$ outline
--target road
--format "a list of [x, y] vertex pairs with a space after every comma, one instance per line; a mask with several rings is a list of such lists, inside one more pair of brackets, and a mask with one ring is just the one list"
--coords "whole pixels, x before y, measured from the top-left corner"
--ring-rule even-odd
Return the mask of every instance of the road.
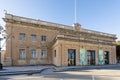
[[0, 80], [120, 80], [120, 68], [114, 68], [110, 69], [100, 69], [84, 70], [73, 71], [61, 72], [53, 72], [53, 70], [51, 69], [46, 70], [41, 73], [30, 75], [18, 75], [0, 76]]

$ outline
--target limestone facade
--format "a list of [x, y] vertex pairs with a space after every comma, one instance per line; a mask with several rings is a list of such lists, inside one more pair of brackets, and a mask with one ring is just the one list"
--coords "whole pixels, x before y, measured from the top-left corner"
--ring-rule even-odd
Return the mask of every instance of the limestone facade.
[[[68, 26], [60, 24], [53, 23], [44, 21], [27, 18], [13, 15], [11, 14], [5, 14], [5, 18], [3, 18], [6, 23], [7, 40], [6, 47], [6, 53], [4, 61], [4, 66], [24, 65], [30, 65], [49, 64], [53, 64], [57, 66], [68, 66], [69, 63], [75, 66], [78, 65], [92, 65], [93, 62], [95, 66], [100, 64], [104, 65], [105, 64], [104, 55], [101, 57], [103, 57], [103, 62], [99, 62], [99, 50], [103, 50], [103, 55], [105, 51], [109, 53], [108, 59], [109, 63], [107, 64], [115, 64], [116, 62], [116, 49], [115, 45], [116, 35], [112, 34], [111, 34], [89, 30], [82, 28], [81, 29], [81, 25], [77, 23], [72, 26]], [[85, 51], [83, 52], [84, 56], [84, 62], [79, 61], [82, 60], [80, 49], [84, 49]], [[69, 50], [74, 51], [74, 55], [72, 56], [73, 52], [72, 54], [71, 52], [69, 56]], [[20, 39], [20, 35], [23, 34], [24, 38], [23, 40]], [[20, 55], [20, 52], [20, 50], [24, 50], [24, 52], [21, 52], [25, 54]], [[45, 41], [42, 41], [42, 36], [45, 36]], [[32, 50], [36, 51], [34, 55], [32, 55]], [[89, 50], [91, 55], [92, 56], [88, 57]], [[33, 36], [35, 40], [32, 40], [31, 36]], [[20, 56], [21, 56], [25, 56], [21, 59]], [[94, 58], [92, 57], [96, 58], [93, 60], [90, 58]], [[88, 61], [88, 58], [91, 60]], [[68, 58], [71, 57], [70, 59]], [[88, 63], [90, 62], [91, 64]], [[93, 54], [94, 52], [94, 56]]]

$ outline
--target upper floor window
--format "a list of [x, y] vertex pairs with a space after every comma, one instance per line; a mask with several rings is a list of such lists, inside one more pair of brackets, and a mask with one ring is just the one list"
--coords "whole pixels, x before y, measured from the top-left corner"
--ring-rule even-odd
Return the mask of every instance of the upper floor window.
[[31, 58], [37, 58], [36, 51], [34, 48], [32, 51], [31, 49]]
[[19, 49], [19, 59], [25, 59], [26, 58], [25, 49]]
[[41, 36], [41, 40], [42, 42], [46, 42], [46, 36]]
[[46, 50], [42, 50], [41, 56], [42, 58], [46, 58], [46, 55], [47, 51]]
[[36, 35], [31, 35], [31, 39], [32, 41], [36, 41], [37, 40]]
[[56, 57], [56, 50], [54, 50], [54, 57]]
[[21, 40], [25, 40], [26, 37], [25, 33], [20, 33], [19, 38]]

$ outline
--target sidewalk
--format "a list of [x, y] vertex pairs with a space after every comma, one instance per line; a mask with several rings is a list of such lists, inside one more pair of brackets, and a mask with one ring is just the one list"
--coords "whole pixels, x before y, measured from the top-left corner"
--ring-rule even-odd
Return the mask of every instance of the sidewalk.
[[113, 69], [111, 68], [115, 69], [113, 68], [119, 68], [120, 70], [120, 62], [119, 64], [107, 65], [96, 65], [90, 66], [92, 65], [88, 66], [72, 66], [60, 67], [56, 67], [51, 65], [47, 65], [43, 66], [43, 65], [29, 66], [17, 66], [7, 67], [3, 67], [3, 70], [0, 70], [0, 76], [11, 75], [26, 74], [31, 75], [35, 73], [40, 73], [45, 70], [48, 69], [52, 69], [54, 73], [55, 72], [70, 71], [77, 71], [89, 69]]
[[107, 65], [92, 65], [78, 66], [73, 66], [61, 67], [57, 67], [55, 71], [56, 72], [69, 71], [77, 71], [81, 70], [94, 69], [113, 69], [111, 68], [115, 69], [113, 68], [119, 68], [120, 70], [120, 63], [118, 64], [113, 64], [109, 65], [111, 64]]
[[7, 67], [3, 67], [3, 70], [0, 70], [0, 76], [11, 75], [24, 74], [28, 74], [41, 73], [43, 70], [48, 69], [54, 68], [54, 66], [47, 66], [49, 65], [43, 66], [40, 65], [36, 66], [17, 66]]

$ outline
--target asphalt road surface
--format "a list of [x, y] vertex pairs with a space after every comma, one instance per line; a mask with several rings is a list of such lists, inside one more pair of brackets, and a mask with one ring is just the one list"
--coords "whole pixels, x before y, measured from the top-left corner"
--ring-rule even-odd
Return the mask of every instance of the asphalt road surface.
[[84, 70], [73, 71], [61, 72], [53, 72], [53, 70], [51, 69], [46, 70], [41, 73], [29, 75], [14, 75], [4, 76], [0, 76], [0, 80], [120, 80], [120, 68], [114, 68], [112, 69], [100, 69]]

